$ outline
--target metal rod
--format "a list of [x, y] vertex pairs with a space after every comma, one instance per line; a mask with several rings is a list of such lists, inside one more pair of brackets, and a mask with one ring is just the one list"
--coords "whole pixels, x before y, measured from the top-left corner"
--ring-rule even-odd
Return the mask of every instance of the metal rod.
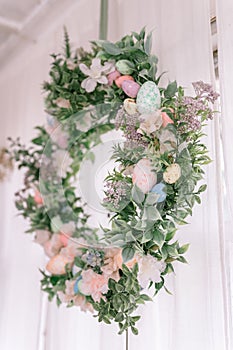
[[99, 33], [99, 39], [101, 40], [105, 40], [107, 39], [108, 23], [108, 0], [101, 0], [100, 13]]
[[129, 350], [129, 340], [128, 327], [126, 330], [126, 350]]

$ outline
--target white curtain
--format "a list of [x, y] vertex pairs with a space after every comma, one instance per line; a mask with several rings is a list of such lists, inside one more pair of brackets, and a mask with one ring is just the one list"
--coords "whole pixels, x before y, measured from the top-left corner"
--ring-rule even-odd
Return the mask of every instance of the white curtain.
[[[139, 337], [130, 336], [130, 349], [139, 350], [149, 349], [160, 350], [230, 350], [230, 326], [228, 330], [230, 318], [230, 293], [226, 288], [226, 283], [230, 284], [230, 269], [224, 264], [230, 260], [230, 223], [227, 227], [222, 204], [221, 188], [223, 184], [220, 166], [220, 132], [218, 120], [208, 127], [206, 141], [214, 162], [206, 168], [206, 176], [205, 180], [208, 184], [208, 192], [203, 195], [202, 205], [196, 208], [188, 226], [179, 231], [179, 238], [183, 243], [192, 242], [188, 255], [189, 265], [176, 264], [176, 276], [170, 276], [167, 284], [174, 296], [162, 292], [153, 303], [141, 308], [142, 318], [139, 323]], [[56, 308], [54, 303], [48, 304], [39, 291], [39, 276], [38, 268], [44, 265], [44, 256], [39, 247], [31, 243], [30, 238], [22, 233], [26, 230], [25, 221], [17, 217], [13, 202], [13, 193], [22, 185], [16, 170], [11, 179], [1, 186], [1, 206], [2, 238], [0, 249], [1, 306], [0, 311], [0, 348], [6, 350], [16, 349], [21, 350], [49, 350], [76, 349], [117, 350], [124, 348], [124, 337], [116, 335], [117, 327], [100, 325], [90, 315], [82, 313], [77, 309]], [[119, 0], [110, 2], [109, 27], [109, 39], [116, 40], [131, 30], [137, 31], [146, 24], [149, 29], [154, 29], [153, 51], [160, 57], [159, 71], [169, 71], [165, 79], [176, 80], [190, 91], [190, 83], [201, 79], [208, 82], [213, 80], [209, 5], [208, 0]], [[0, 78], [1, 104], [1, 139], [3, 144], [6, 135], [21, 136], [26, 141], [30, 140], [35, 125], [44, 122], [43, 102], [40, 92], [41, 82], [46, 79], [50, 60], [48, 54], [61, 48], [62, 26], [66, 25], [76, 46], [83, 45], [87, 48], [87, 41], [97, 37], [99, 5], [98, 1], [87, 0], [78, 2], [68, 14], [64, 11], [64, 18], [40, 36], [36, 44], [30, 45], [24, 53], [9, 62]], [[220, 78], [225, 80], [222, 86], [223, 115], [221, 122], [223, 127], [225, 160], [230, 159], [232, 123], [231, 119], [232, 103], [229, 87], [232, 81], [231, 65], [233, 53], [232, 37], [233, 14], [231, 1], [219, 1], [218, 7], [220, 44]], [[231, 208], [233, 170], [232, 162], [225, 164], [229, 208]], [[229, 211], [228, 223], [232, 222], [232, 211]]]

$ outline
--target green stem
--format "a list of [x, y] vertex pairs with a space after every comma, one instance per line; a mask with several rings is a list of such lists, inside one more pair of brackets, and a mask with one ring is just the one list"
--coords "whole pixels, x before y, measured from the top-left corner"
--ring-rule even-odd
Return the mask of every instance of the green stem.
[[99, 39], [102, 40], [106, 40], [107, 38], [108, 20], [108, 0], [101, 0], [100, 15], [99, 32]]

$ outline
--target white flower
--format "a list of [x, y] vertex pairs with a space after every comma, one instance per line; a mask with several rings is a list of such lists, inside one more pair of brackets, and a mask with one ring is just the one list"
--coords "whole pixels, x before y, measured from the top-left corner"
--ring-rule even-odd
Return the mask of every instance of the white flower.
[[139, 257], [138, 263], [139, 269], [138, 279], [140, 284], [142, 288], [146, 288], [147, 287], [149, 282], [152, 281], [157, 283], [161, 281], [161, 272], [163, 272], [166, 266], [166, 264], [162, 261], [160, 261], [150, 255], [144, 255]]
[[160, 112], [159, 110], [149, 114], [144, 114], [140, 116], [140, 119], [144, 120], [140, 123], [140, 126], [137, 132], [143, 134], [144, 132], [149, 135], [154, 132], [161, 128], [163, 121], [161, 114], [161, 110]]
[[162, 129], [162, 130], [159, 136], [158, 136], [160, 143], [160, 153], [163, 153], [171, 151], [177, 147], [177, 140], [174, 134], [174, 133], [167, 129]]
[[58, 150], [53, 153], [53, 163], [54, 167], [58, 170], [59, 175], [63, 178], [66, 177], [67, 172], [71, 170], [70, 165], [71, 165], [73, 161], [68, 152], [64, 150]]
[[99, 58], [94, 58], [90, 67], [89, 69], [85, 64], [81, 63], [79, 66], [80, 70], [88, 77], [82, 82], [81, 87], [85, 89], [87, 92], [91, 92], [95, 90], [97, 83], [104, 84], [108, 84], [108, 80], [106, 76], [106, 74], [110, 73], [111, 72], [115, 69], [112, 62], [105, 62], [102, 66], [101, 61]]

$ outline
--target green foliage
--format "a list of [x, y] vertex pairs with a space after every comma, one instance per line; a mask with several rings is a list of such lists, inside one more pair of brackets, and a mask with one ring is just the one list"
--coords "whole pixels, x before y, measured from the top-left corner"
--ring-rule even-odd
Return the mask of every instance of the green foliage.
[[97, 312], [98, 321], [101, 322], [102, 321], [109, 324], [113, 321], [119, 324], [119, 334], [122, 334], [126, 329], [130, 328], [133, 334], [138, 334], [138, 330], [135, 326], [136, 322], [140, 319], [140, 316], [134, 316], [134, 312], [140, 304], [143, 304], [147, 301], [151, 301], [151, 298], [147, 295], [141, 293], [141, 288], [138, 282], [137, 278], [138, 268], [137, 263], [132, 270], [128, 269], [126, 265], [123, 265], [122, 269], [121, 276], [118, 282], [110, 278], [108, 285], [109, 289], [106, 295], [100, 301], [93, 304], [94, 308]]

